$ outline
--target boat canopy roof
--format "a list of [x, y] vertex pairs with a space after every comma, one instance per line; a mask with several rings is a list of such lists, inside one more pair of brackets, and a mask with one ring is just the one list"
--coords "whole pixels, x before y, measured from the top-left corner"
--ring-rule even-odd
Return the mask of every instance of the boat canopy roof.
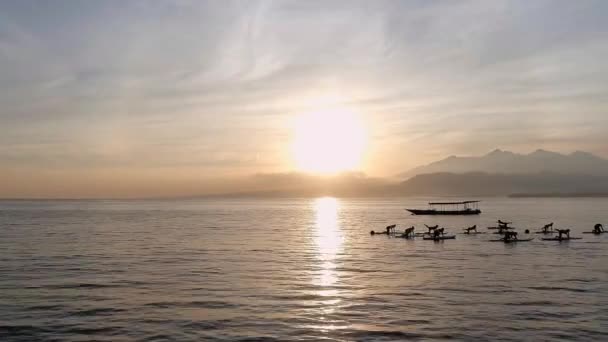
[[430, 202], [429, 205], [463, 205], [465, 204], [478, 203], [482, 201], [463, 201], [459, 202]]

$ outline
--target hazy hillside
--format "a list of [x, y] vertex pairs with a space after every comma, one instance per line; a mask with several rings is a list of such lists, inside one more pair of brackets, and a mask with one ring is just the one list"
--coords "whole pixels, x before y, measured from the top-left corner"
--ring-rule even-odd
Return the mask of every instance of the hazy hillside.
[[258, 174], [234, 183], [232, 188], [218, 195], [222, 196], [285, 197], [315, 197], [319, 196], [362, 197], [408, 196], [419, 195], [448, 196], [501, 196], [535, 194], [571, 195], [584, 194], [608, 194], [608, 160], [583, 152], [577, 152], [567, 155], [541, 150], [525, 155], [500, 150], [496, 150], [482, 157], [450, 157], [410, 171], [413, 176], [402, 182], [391, 181], [386, 179], [368, 177], [360, 173], [347, 173], [331, 176], [318, 176], [301, 173]]
[[462, 174], [446, 173], [423, 174], [415, 176], [401, 183], [399, 187], [401, 195], [421, 195], [486, 196], [504, 196], [514, 194], [573, 194], [582, 193], [591, 194], [608, 193], [608, 176], [594, 176], [561, 174], [545, 172], [530, 174], [493, 174], [476, 172]]
[[359, 173], [347, 173], [331, 176], [318, 176], [302, 173], [275, 173], [273, 174], [258, 174], [237, 183], [234, 190], [216, 194], [211, 196], [232, 197], [244, 196], [253, 197], [310, 197], [327, 196], [350, 197], [379, 197], [394, 194], [398, 191], [397, 184], [385, 179], [368, 177]]
[[570, 195], [583, 194], [587, 195], [608, 194], [608, 176], [571, 175], [546, 172], [527, 174], [495, 174], [479, 172], [461, 174], [451, 173], [438, 173], [417, 175], [403, 182], [390, 182], [385, 180], [365, 177], [364, 175], [348, 174], [330, 177], [323, 177], [298, 174], [272, 174], [258, 175], [253, 178], [249, 188], [245, 187], [242, 191], [220, 194], [219, 196], [279, 197], [316, 197], [320, 196], [359, 197], [430, 196], [507, 196], [515, 194], [522, 195], [530, 194], [541, 195]]
[[400, 175], [403, 178], [408, 178], [416, 175], [442, 172], [459, 173], [476, 172], [518, 174], [527, 174], [545, 172], [586, 175], [608, 175], [608, 161], [589, 153], [578, 151], [567, 155], [543, 150], [538, 150], [529, 154], [518, 154], [507, 151], [495, 150], [483, 156], [477, 157], [462, 157], [452, 156], [430, 164], [413, 169]]

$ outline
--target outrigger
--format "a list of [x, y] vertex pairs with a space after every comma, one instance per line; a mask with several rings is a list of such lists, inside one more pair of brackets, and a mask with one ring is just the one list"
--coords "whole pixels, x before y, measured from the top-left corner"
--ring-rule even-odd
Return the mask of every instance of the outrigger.
[[544, 238], [541, 240], [548, 241], [564, 241], [582, 239], [579, 237], [570, 237], [570, 229], [556, 229], [557, 234], [558, 232], [558, 237]]
[[607, 233], [608, 231], [605, 230], [603, 226], [604, 225], [597, 223], [599, 224], [595, 224], [594, 229], [590, 232], [582, 232], [585, 234], [594, 234], [598, 235], [600, 234]]
[[552, 234], [556, 232], [553, 229], [553, 222], [550, 223], [545, 225], [541, 228], [541, 231], [534, 232], [537, 234]]
[[464, 201], [460, 202], [432, 202], [428, 203], [430, 209], [405, 209], [414, 215], [478, 215], [482, 212], [478, 207], [478, 203], [481, 201]]

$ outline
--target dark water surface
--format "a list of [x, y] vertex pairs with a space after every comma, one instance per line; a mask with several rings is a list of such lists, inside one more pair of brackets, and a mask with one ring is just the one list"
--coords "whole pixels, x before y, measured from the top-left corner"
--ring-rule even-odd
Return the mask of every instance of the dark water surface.
[[[408, 215], [402, 208], [422, 205], [429, 199], [368, 200], [322, 199], [274, 200], [118, 201], [0, 201], [0, 341], [87, 341], [290, 340], [327, 341], [438, 340], [608, 340], [608, 236], [580, 234], [599, 222], [608, 224], [608, 199], [486, 199], [482, 204], [483, 214], [478, 217], [418, 217]], [[488, 242], [495, 235], [459, 236], [454, 240], [438, 243], [419, 239], [412, 241], [368, 234], [394, 222], [400, 227], [437, 223], [456, 233], [463, 227], [474, 224], [484, 228], [499, 218], [513, 220], [516, 227], [534, 229], [553, 220], [557, 227], [570, 227], [582, 240], [561, 243], [536, 240], [512, 245]]]

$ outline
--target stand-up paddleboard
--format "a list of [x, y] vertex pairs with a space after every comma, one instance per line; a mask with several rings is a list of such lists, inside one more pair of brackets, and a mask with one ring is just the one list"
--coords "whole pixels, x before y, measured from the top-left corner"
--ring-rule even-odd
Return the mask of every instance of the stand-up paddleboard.
[[432, 240], [437, 241], [444, 240], [455, 239], [455, 235], [446, 235], [444, 236], [435, 237], [431, 236], [425, 236], [424, 235], [423, 240]]
[[583, 238], [577, 237], [561, 237], [563, 238], [556, 237], [552, 237], [550, 238], [542, 238], [543, 241], [561, 241], [578, 240]]
[[405, 233], [399, 233], [394, 236], [398, 238], [410, 239], [414, 239], [416, 235], [414, 234], [405, 235]]
[[508, 240], [502, 239], [488, 240], [491, 242], [502, 242], [506, 243], [521, 242], [526, 242], [534, 240], [534, 238], [530, 238], [526, 239], [518, 239]]
[[553, 234], [556, 232], [554, 231], [545, 231], [547, 232], [541, 231], [537, 231], [533, 233], [538, 234]]
[[485, 234], [488, 232], [472, 232], [470, 233], [466, 232], [462, 232], [464, 233], [460, 233], [458, 234], [467, 235], [474, 235], [481, 234]]
[[583, 234], [592, 234], [599, 235], [604, 233], [608, 233], [608, 231], [596, 232], [591, 231], [589, 232], [583, 232]]

